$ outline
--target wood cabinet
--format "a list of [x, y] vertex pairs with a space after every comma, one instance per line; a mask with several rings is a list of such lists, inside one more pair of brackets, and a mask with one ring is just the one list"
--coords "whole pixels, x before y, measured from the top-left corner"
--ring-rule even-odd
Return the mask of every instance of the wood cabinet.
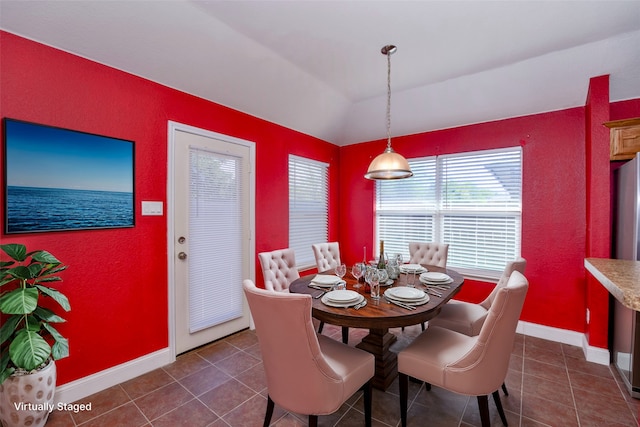
[[607, 122], [604, 125], [610, 128], [610, 160], [625, 160], [633, 158], [640, 149], [640, 118], [629, 119]]

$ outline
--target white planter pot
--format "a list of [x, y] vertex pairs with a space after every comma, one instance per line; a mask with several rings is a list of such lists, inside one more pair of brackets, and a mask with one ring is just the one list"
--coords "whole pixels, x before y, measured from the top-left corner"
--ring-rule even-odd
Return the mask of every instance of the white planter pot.
[[6, 427], [20, 427], [24, 426], [37, 427], [44, 426], [51, 410], [54, 406], [54, 397], [56, 382], [56, 363], [52, 360], [43, 369], [22, 375], [13, 375], [0, 384], [0, 422]]

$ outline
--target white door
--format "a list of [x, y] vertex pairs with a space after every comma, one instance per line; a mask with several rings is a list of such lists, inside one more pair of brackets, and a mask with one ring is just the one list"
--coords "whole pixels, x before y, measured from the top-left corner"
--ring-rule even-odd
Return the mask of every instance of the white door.
[[252, 146], [220, 135], [203, 132], [195, 133], [183, 130], [174, 130], [174, 226], [173, 235], [175, 307], [175, 347], [178, 354], [236, 332], [249, 326], [249, 311], [242, 289], [242, 280], [252, 277], [253, 246], [251, 242], [253, 212], [252, 167]]

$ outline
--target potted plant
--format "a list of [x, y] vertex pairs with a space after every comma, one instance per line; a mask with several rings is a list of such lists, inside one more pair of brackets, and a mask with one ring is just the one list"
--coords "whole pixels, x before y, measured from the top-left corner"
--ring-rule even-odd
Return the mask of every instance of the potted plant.
[[70, 311], [68, 298], [49, 284], [63, 280], [57, 275], [68, 267], [48, 252], [43, 250], [28, 252], [23, 244], [0, 244], [0, 315], [1, 319], [0, 336], [0, 421], [9, 426], [16, 425], [44, 425], [49, 414], [53, 408], [53, 395], [55, 391], [56, 370], [54, 361], [68, 356], [69, 352], [68, 341], [54, 328], [53, 324], [66, 321], [51, 309], [41, 304], [48, 300], [53, 301], [65, 311]]

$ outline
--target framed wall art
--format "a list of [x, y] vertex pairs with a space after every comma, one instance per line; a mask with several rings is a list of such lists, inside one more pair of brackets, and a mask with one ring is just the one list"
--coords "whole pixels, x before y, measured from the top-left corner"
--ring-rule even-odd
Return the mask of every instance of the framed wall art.
[[135, 222], [134, 201], [134, 143], [131, 141], [5, 118], [3, 122], [4, 156], [5, 234], [75, 230], [133, 227]]

